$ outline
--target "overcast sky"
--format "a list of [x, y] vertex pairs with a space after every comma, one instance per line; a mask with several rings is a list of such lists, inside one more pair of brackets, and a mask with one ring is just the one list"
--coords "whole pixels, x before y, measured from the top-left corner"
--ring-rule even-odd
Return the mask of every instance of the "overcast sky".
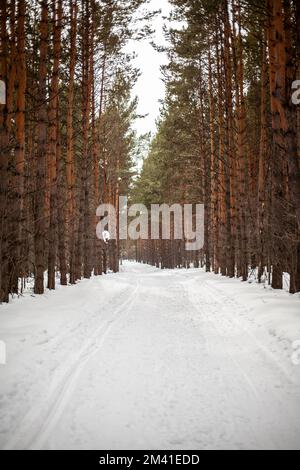
[[[138, 96], [139, 101], [138, 114], [144, 115], [149, 114], [146, 118], [137, 120], [134, 126], [139, 134], [145, 133], [150, 131], [154, 133], [156, 129], [155, 122], [159, 114], [160, 105], [159, 100], [164, 98], [164, 94], [165, 90], [164, 85], [161, 79], [160, 66], [166, 63], [167, 59], [165, 54], [156, 52], [150, 44], [151, 38], [138, 42], [131, 42], [128, 47], [129, 51], [134, 51], [138, 54], [137, 58], [134, 62], [135, 66], [141, 70], [141, 76], [133, 90], [133, 94]], [[153, 21], [152, 29], [155, 29], [154, 42], [160, 45], [165, 44], [163, 33], [163, 25], [165, 20], [162, 18], [170, 13], [171, 7], [167, 0], [152, 0], [147, 8], [150, 10], [162, 10], [162, 14], [157, 16]]]

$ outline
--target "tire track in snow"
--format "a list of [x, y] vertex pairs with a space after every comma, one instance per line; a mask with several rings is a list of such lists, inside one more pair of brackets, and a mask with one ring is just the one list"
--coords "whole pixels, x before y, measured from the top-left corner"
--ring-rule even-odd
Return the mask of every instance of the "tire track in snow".
[[[1, 435], [0, 446], [1, 449], [9, 443], [14, 442], [13, 436], [17, 436], [26, 418], [32, 413], [29, 408], [29, 403], [40, 403], [44, 397], [49, 396], [48, 384], [56, 384], [61, 381], [66, 369], [67, 364], [71, 364], [73, 360], [73, 353], [71, 358], [70, 353], [76, 352], [77, 348], [86, 343], [87, 337], [99, 324], [99, 315], [101, 315], [102, 326], [107, 322], [108, 316], [104, 313], [108, 311], [110, 316], [118, 306], [124, 297], [128, 295], [128, 280], [126, 283], [122, 282], [122, 277], [120, 274], [119, 281], [120, 290], [118, 289], [111, 297], [109, 289], [107, 298], [105, 294], [107, 291], [105, 287], [107, 283], [109, 287], [112, 280], [112, 276], [106, 276], [101, 278], [101, 283], [97, 285], [97, 289], [104, 287], [104, 296], [101, 300], [101, 310], [90, 309], [90, 301], [86, 300], [80, 304], [80, 308], [83, 313], [82, 317], [79, 322], [77, 318], [66, 324], [66, 329], [58, 331], [60, 333], [50, 337], [46, 342], [34, 343], [41, 348], [36, 352], [36, 356], [41, 358], [48, 357], [52, 360], [55, 365], [51, 368], [51, 372], [46, 366], [46, 375], [40, 383], [37, 383], [38, 387], [43, 394], [39, 394], [36, 400], [31, 400], [30, 394], [36, 383], [32, 379], [28, 385], [25, 377], [28, 372], [24, 367], [23, 376], [19, 377], [18, 381], [12, 384], [11, 391], [2, 395], [5, 399], [10, 400], [11, 396], [13, 397], [13, 402], [22, 402], [23, 406], [18, 414], [10, 416], [10, 422], [6, 426], [5, 434], [9, 433], [4, 440], [5, 433]], [[1, 426], [7, 418], [7, 412], [5, 408], [0, 406], [0, 420]], [[39, 367], [43, 367], [45, 362], [43, 358], [39, 363]], [[40, 386], [41, 383], [46, 384], [44, 392]], [[84, 281], [83, 281], [76, 287], [84, 287]], [[27, 384], [26, 390], [22, 386], [23, 382]], [[71, 292], [76, 286], [70, 286]], [[41, 339], [41, 335], [36, 334], [37, 338]]]
[[[283, 399], [282, 391], [287, 388], [283, 386], [282, 375], [288, 385], [297, 385], [282, 363], [278, 363], [279, 359], [265, 346], [258, 340], [252, 332], [248, 330], [240, 319], [235, 316], [237, 311], [249, 312], [249, 309], [236, 301], [226, 294], [219, 288], [214, 289], [207, 281], [202, 279], [199, 300], [201, 304], [201, 294], [204, 301], [208, 299], [203, 296], [203, 292], [208, 292], [211, 299], [215, 306], [211, 311], [211, 315], [207, 314], [204, 309], [200, 311], [211, 324], [217, 333], [224, 346], [224, 353], [229, 357], [246, 384], [248, 389], [252, 391], [256, 399], [257, 406], [261, 409], [261, 416], [267, 416], [266, 411], [269, 407], [271, 403], [278, 405], [284, 404], [287, 396]], [[267, 365], [266, 358], [273, 367], [273, 379], [275, 371], [278, 379], [278, 371], [281, 379], [281, 385], [280, 390], [268, 388], [268, 395], [266, 399], [266, 391], [261, 392], [258, 388], [237, 357], [231, 353], [230, 349], [233, 345], [237, 350], [242, 352], [245, 342], [255, 347], [252, 349], [259, 353], [263, 359], [261, 363]], [[240, 344], [239, 336], [230, 337], [230, 344], [228, 339], [223, 333], [222, 329], [229, 331], [239, 332], [245, 334], [244, 342]], [[198, 302], [192, 298], [192, 294], [193, 290], [187, 288], [188, 281], [183, 281], [183, 287], [188, 295], [188, 299], [193, 303], [196, 310], [200, 313]], [[285, 408], [285, 415], [289, 416], [289, 423], [293, 422], [294, 417], [286, 405]], [[225, 304], [231, 308], [231, 316], [223, 312], [222, 307]], [[276, 448], [280, 448], [280, 442], [275, 441], [270, 437], [270, 443]], [[272, 431], [272, 422], [268, 421], [268, 428]], [[199, 281], [199, 277], [195, 277], [190, 281], [194, 282]], [[255, 433], [254, 427], [252, 426], [253, 432]], [[267, 435], [271, 436], [272, 432]]]
[[[234, 355], [230, 351], [227, 344], [227, 340], [221, 330], [221, 329], [213, 319], [211, 315], [207, 314], [206, 309], [199, 310], [199, 304], [194, 300], [190, 291], [187, 286], [188, 281], [183, 281], [182, 284], [183, 290], [188, 299], [196, 311], [205, 318], [215, 331], [220, 341], [224, 346], [222, 350], [237, 371], [234, 377], [241, 377], [247, 389], [254, 398], [257, 403], [259, 403], [261, 397], [253, 382]], [[237, 429], [235, 416], [231, 416], [232, 426], [233, 432]], [[206, 281], [202, 281], [199, 299], [201, 305], [201, 292], [206, 289]], [[253, 437], [256, 434], [255, 423], [249, 423]], [[269, 437], [267, 447], [276, 447], [276, 443]], [[225, 391], [228, 386], [223, 377], [224, 389]], [[212, 297], [216, 302], [216, 292], [212, 293]], [[210, 314], [220, 313], [216, 311], [211, 311]], [[245, 392], [245, 389], [241, 388], [241, 394]], [[191, 279], [195, 281], [200, 277]], [[227, 389], [230, 390], [230, 387]], [[239, 346], [237, 346], [238, 350]]]
[[[245, 333], [256, 345], [259, 351], [264, 354], [267, 358], [271, 360], [274, 366], [284, 375], [287, 382], [291, 385], [299, 385], [299, 383], [292, 380], [292, 377], [284, 365], [274, 353], [257, 339], [257, 338], [242, 322], [235, 314], [235, 316], [231, 315], [231, 317], [222, 315], [224, 319], [228, 322], [226, 323], [233, 325]], [[236, 311], [237, 308], [240, 311], [251, 314], [251, 311], [246, 307], [241, 304], [224, 293], [223, 290], [216, 286], [216, 289], [220, 298], [222, 302], [219, 302], [220, 306], [225, 304], [231, 306], [232, 310]], [[213, 287], [209, 285], [208, 281], [204, 281], [206, 287], [212, 294], [215, 298], [215, 291]]]
[[136, 285], [128, 298], [115, 309], [111, 319], [104, 324], [100, 324], [99, 326], [69, 363], [63, 372], [58, 384], [56, 383], [50, 390], [44, 402], [44, 406], [38, 407], [28, 412], [19, 425], [17, 430], [13, 437], [4, 445], [3, 449], [24, 449], [41, 448], [46, 441], [48, 436], [62, 414], [75, 387], [77, 379], [88, 361], [100, 349], [113, 326], [128, 313], [135, 300], [138, 289], [141, 281], [136, 281]]
[[[297, 377], [290, 375], [285, 367], [283, 361], [281, 363], [279, 358], [271, 351], [259, 341], [256, 337], [243, 323], [236, 315], [229, 316], [225, 314], [223, 317], [227, 323], [233, 325], [246, 335], [250, 341], [257, 346], [257, 351], [265, 358], [269, 360], [276, 371], [283, 375], [285, 380], [284, 385], [282, 381], [279, 389], [272, 388], [272, 390], [268, 390], [268, 400], [264, 403], [265, 407], [269, 406], [270, 398], [272, 395], [277, 403], [283, 403], [282, 392], [285, 391], [285, 401], [288, 397], [286, 384], [293, 387], [297, 386], [299, 390], [299, 382], [292, 379]], [[223, 303], [231, 306], [233, 312], [236, 313], [236, 308], [240, 311], [250, 313], [250, 310], [223, 292], [223, 290], [217, 287], [218, 295]], [[292, 422], [294, 417], [290, 410], [286, 406], [285, 412], [289, 417], [289, 421]], [[215, 292], [212, 286], [208, 285], [208, 281], [203, 281], [206, 287], [215, 297]], [[252, 383], [253, 383], [247, 373], [246, 375]], [[261, 394], [257, 398], [261, 399]], [[238, 343], [236, 347], [240, 347]], [[216, 324], [216, 328], [218, 328]], [[240, 366], [242, 370], [242, 366]]]

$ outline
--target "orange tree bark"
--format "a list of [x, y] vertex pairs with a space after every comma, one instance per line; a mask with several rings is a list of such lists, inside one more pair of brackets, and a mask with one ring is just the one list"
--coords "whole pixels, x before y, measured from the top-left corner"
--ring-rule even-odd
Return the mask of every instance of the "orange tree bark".
[[[7, 173], [8, 169], [8, 146], [9, 140], [8, 119], [7, 98], [5, 103], [0, 104], [0, 302], [8, 302], [9, 298], [8, 291], [8, 245], [7, 222], [7, 201], [8, 179]], [[7, 16], [7, 1], [3, 0], [0, 4], [1, 49], [0, 50], [0, 80], [4, 82], [7, 86], [8, 70], [8, 35], [6, 26]]]

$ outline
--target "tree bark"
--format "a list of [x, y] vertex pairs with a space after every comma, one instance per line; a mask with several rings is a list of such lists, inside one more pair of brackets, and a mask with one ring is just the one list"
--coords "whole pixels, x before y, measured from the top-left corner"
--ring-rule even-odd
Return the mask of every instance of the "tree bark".
[[55, 290], [55, 273], [57, 253], [57, 192], [57, 151], [58, 129], [59, 125], [58, 118], [59, 70], [61, 57], [61, 38], [62, 4], [61, 0], [53, 0], [53, 54], [54, 58], [50, 91], [49, 112], [48, 111], [49, 121], [49, 141], [48, 164], [48, 169], [50, 188], [50, 209], [49, 232], [48, 236], [49, 240], [48, 267], [48, 289]]
[[37, 158], [37, 172], [35, 198], [35, 279], [34, 292], [37, 294], [44, 294], [44, 288], [45, 252], [45, 205], [46, 183], [46, 160], [47, 122], [47, 107], [46, 103], [47, 97], [47, 63], [48, 41], [48, 4], [47, 0], [42, 0], [41, 5], [40, 39], [39, 60], [39, 81], [38, 118], [37, 131], [38, 135], [36, 160]]
[[8, 302], [9, 298], [8, 287], [9, 282], [8, 267], [8, 244], [7, 221], [8, 173], [9, 135], [9, 119], [7, 103], [8, 64], [8, 35], [6, 26], [7, 18], [7, 1], [3, 0], [0, 4], [1, 38], [0, 63], [0, 80], [3, 81], [6, 87], [6, 103], [0, 105], [0, 302]]

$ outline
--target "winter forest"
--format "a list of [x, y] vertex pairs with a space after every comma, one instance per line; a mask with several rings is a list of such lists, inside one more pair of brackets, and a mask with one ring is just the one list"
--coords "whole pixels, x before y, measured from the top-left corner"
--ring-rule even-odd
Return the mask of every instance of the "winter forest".
[[[161, 448], [299, 448], [300, 344], [300, 6], [299, 0], [45, 0], [0, 0], [0, 364], [2, 341], [7, 351], [7, 364], [0, 368], [0, 440], [0, 448]], [[152, 205], [204, 204], [204, 246], [198, 250], [186, 250], [186, 239], [174, 236], [174, 217], [170, 215], [170, 237], [164, 237], [161, 220], [158, 238], [120, 239], [118, 217], [116, 237], [104, 239], [96, 233], [99, 204], [113, 205], [119, 215], [119, 196], [126, 196], [130, 205], [141, 204], [150, 209]], [[135, 126], [148, 112], [141, 114], [136, 86], [142, 74], [136, 62], [135, 45], [146, 43], [167, 60], [160, 65], [160, 76], [165, 92], [156, 121], [156, 132], [140, 133]], [[221, 403], [205, 419], [204, 432], [194, 418], [211, 408], [210, 398], [190, 392], [203, 374], [215, 404], [223, 390], [232, 389], [232, 397], [225, 393], [224, 406], [229, 408], [236, 436], [231, 435], [225, 418], [219, 425], [225, 433], [217, 432]], [[153, 404], [160, 397], [160, 407], [148, 431], [143, 429], [142, 410], [147, 410], [147, 391], [150, 387]], [[23, 339], [25, 357], [39, 356], [39, 364], [28, 366], [30, 383], [21, 370], [18, 357]], [[111, 393], [112, 404], [94, 416], [87, 403], [106, 402]], [[190, 359], [208, 353], [208, 363], [200, 365], [200, 372], [190, 368]], [[164, 44], [155, 42], [155, 18], [163, 20]], [[135, 370], [133, 382], [113, 372], [128, 369], [130, 363]], [[221, 382], [216, 371], [218, 353], [225, 365]], [[9, 404], [5, 401], [14, 386], [21, 399]], [[46, 383], [51, 385], [46, 405], [40, 400]], [[135, 315], [136, 329], [121, 316]], [[88, 369], [94, 371], [92, 387], [88, 388]], [[232, 367], [231, 357], [239, 357], [240, 369]], [[99, 369], [113, 365], [110, 371], [96, 373], [96, 357]], [[167, 424], [161, 424], [162, 409], [167, 409]], [[167, 2], [169, 15], [164, 16], [159, 7]], [[265, 408], [270, 390], [273, 410]], [[193, 413], [185, 408], [187, 395], [193, 407]], [[240, 419], [241, 415], [249, 418], [248, 430]], [[265, 419], [257, 431], [262, 406]], [[273, 394], [273, 383], [280, 383], [278, 395]], [[124, 432], [126, 419], [135, 430]], [[119, 410], [121, 389], [126, 405]], [[156, 357], [160, 374], [158, 378], [152, 354]], [[213, 355], [205, 340], [219, 352]], [[82, 422], [89, 423], [90, 428], [84, 433]], [[102, 420], [108, 431], [97, 429]], [[139, 399], [133, 390], [139, 381]], [[35, 344], [43, 344], [47, 343], [38, 353]], [[188, 321], [194, 323], [195, 332], [190, 331]], [[293, 398], [282, 407], [288, 393]], [[90, 391], [101, 390], [101, 399]], [[252, 396], [248, 383], [258, 393]], [[280, 371], [290, 378], [289, 386]], [[163, 346], [165, 330], [168, 346]], [[180, 385], [186, 383], [186, 396]], [[100, 375], [110, 378], [101, 383]], [[251, 325], [259, 319], [260, 327]]]
[[128, 194], [131, 198], [145, 203], [202, 202], [205, 206], [205, 247], [201, 252], [185, 253], [179, 241], [138, 242], [136, 250], [138, 260], [169, 268], [183, 266], [192, 262], [224, 275], [248, 278], [249, 269], [258, 269], [258, 281], [265, 275], [276, 289], [282, 288], [282, 272], [290, 273], [290, 293], [300, 292], [300, 199], [299, 138], [300, 107], [291, 102], [293, 93], [300, 99], [293, 85], [300, 76], [300, 23], [299, 3], [290, 1], [204, 1], [200, 2], [174, 1], [173, 19], [184, 23], [184, 28], [169, 28], [168, 65], [164, 66], [163, 75], [166, 85], [166, 97], [156, 131], [141, 173], [136, 177], [134, 162], [146, 136], [136, 136], [130, 127], [136, 116], [136, 103], [130, 92], [138, 75], [123, 47], [130, 38], [138, 39], [149, 33], [146, 16], [135, 16], [143, 0], [126, 1], [6, 1], [1, 1], [1, 79], [6, 85], [6, 104], [1, 104], [1, 193], [0, 252], [1, 256], [0, 299], [7, 303], [10, 294], [19, 293], [28, 276], [35, 276], [34, 293], [44, 293], [44, 271], [48, 273], [48, 289], [55, 289], [55, 273], [59, 270], [62, 285], [105, 272], [109, 268], [117, 272], [120, 247], [117, 239], [107, 251], [95, 234], [96, 209], [100, 202], [116, 203], [119, 194]]

